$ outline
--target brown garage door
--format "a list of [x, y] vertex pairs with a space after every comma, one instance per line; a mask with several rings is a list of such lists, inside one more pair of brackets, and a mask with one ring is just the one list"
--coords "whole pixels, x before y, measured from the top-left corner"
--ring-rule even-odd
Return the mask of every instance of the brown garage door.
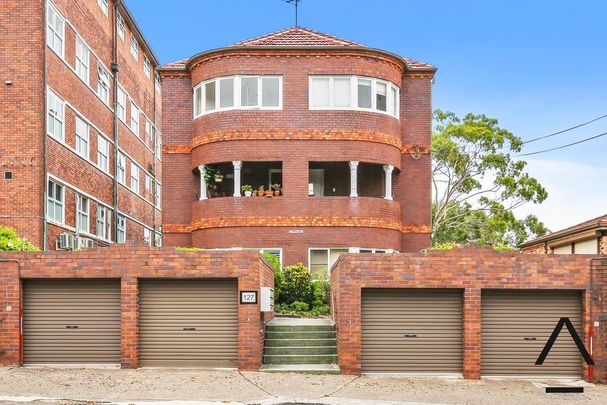
[[582, 308], [580, 292], [564, 291], [495, 291], [487, 290], [482, 293], [482, 375], [549, 376], [581, 376], [581, 357], [565, 326], [542, 366], [535, 366], [535, 362], [557, 323], [561, 317], [569, 317], [579, 334], [582, 334], [581, 326]]
[[230, 367], [237, 366], [238, 344], [238, 296], [236, 280], [140, 280], [140, 366], [193, 366]]
[[462, 292], [457, 290], [419, 289], [362, 289], [362, 372], [439, 373], [462, 373]]
[[24, 360], [25, 364], [120, 364], [120, 282], [116, 280], [26, 280], [23, 285], [23, 338]]

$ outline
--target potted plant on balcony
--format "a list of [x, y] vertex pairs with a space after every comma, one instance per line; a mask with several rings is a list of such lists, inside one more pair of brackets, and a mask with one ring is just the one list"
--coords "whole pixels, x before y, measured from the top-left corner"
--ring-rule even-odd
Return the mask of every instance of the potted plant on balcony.
[[241, 188], [245, 195], [245, 197], [251, 197], [253, 189], [254, 188], [250, 185], [242, 185]]
[[224, 177], [219, 170], [214, 176], [214, 179], [216, 183], [221, 183]]
[[263, 197], [265, 193], [264, 192], [264, 186], [262, 185], [260, 186], [259, 187], [257, 191], [257, 196], [262, 197]]
[[280, 196], [281, 194], [281, 185], [277, 183], [275, 185], [274, 183], [271, 187], [273, 191], [274, 196]]

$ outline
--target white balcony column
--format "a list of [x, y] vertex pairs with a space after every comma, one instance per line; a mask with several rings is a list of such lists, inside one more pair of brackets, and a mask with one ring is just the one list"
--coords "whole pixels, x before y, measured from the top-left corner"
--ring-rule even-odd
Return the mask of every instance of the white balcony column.
[[349, 162], [350, 170], [350, 183], [351, 181], [350, 197], [358, 197], [357, 186], [357, 170], [359, 163], [359, 161], [351, 161]]
[[199, 168], [200, 176], [200, 187], [199, 200], [205, 200], [208, 198], [207, 194], [206, 173], [206, 169], [205, 165], [201, 165], [197, 168]]
[[233, 196], [236, 197], [241, 197], [241, 175], [242, 161], [233, 161], [234, 173], [234, 191]]
[[389, 200], [393, 200], [392, 191], [392, 175], [394, 168], [394, 166], [390, 165], [384, 165], [383, 168], [384, 168], [385, 176], [385, 195], [384, 199]]

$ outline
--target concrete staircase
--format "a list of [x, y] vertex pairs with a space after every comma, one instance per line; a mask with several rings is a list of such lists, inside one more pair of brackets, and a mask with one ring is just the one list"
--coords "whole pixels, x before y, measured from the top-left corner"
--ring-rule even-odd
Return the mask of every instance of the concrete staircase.
[[339, 374], [339, 368], [336, 364], [337, 360], [335, 328], [333, 323], [327, 319], [283, 318], [275, 318], [266, 328], [266, 333], [264, 353], [264, 364], [260, 371], [271, 372], [292, 372], [326, 374]]

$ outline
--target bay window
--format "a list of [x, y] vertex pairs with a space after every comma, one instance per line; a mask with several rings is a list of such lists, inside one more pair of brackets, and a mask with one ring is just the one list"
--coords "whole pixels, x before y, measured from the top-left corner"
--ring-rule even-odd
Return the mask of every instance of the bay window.
[[309, 87], [309, 110], [368, 110], [387, 114], [399, 118], [399, 91], [397, 86], [387, 81], [378, 79], [352, 76], [310, 76]]
[[211, 112], [234, 109], [247, 109], [251, 108], [260, 109], [282, 109], [282, 79], [278, 76], [230, 76], [212, 79], [201, 84], [194, 88], [193, 96], [194, 112], [194, 118]]

